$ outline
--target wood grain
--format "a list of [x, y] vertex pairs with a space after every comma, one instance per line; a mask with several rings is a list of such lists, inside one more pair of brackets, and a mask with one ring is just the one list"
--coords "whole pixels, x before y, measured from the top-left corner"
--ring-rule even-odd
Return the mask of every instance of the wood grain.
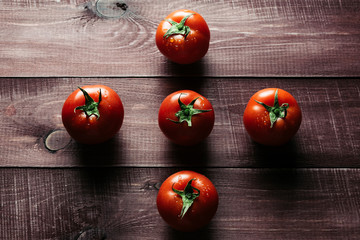
[[184, 234], [171, 230], [159, 216], [156, 207], [157, 189], [168, 176], [179, 170], [175, 168], [74, 168], [70, 169], [0, 168], [0, 202], [1, 206], [0, 231], [0, 239], [106, 239], [159, 239], [180, 239], [185, 237], [189, 239], [237, 239], [241, 238], [252, 239], [355, 239], [359, 236], [360, 212], [360, 197], [359, 193], [360, 173], [358, 169], [237, 169], [230, 168], [216, 169], [209, 168], [193, 169], [206, 175], [214, 182], [219, 194], [219, 208], [211, 223], [203, 230], [190, 234]]
[[[358, 122], [360, 109], [360, 80], [355, 78], [211, 78], [192, 79], [170, 78], [14, 78], [0, 80], [0, 136], [6, 136], [6, 141], [0, 141], [1, 166], [47, 167], [64, 166], [138, 166], [142, 167], [169, 166], [253, 167], [359, 167], [360, 145], [360, 130]], [[104, 144], [90, 147], [78, 144], [70, 138], [64, 129], [61, 119], [61, 109], [66, 97], [80, 85], [101, 83], [109, 86], [119, 93], [124, 105], [125, 115], [123, 126], [115, 138]], [[303, 120], [299, 131], [290, 143], [279, 149], [266, 147], [253, 143], [245, 131], [242, 121], [243, 112], [250, 97], [257, 91], [267, 87], [278, 87], [288, 91], [296, 98], [303, 112]], [[182, 89], [191, 89], [197, 91], [209, 99], [215, 110], [215, 126], [209, 138], [198, 146], [188, 148], [176, 146], [168, 141], [158, 128], [157, 117], [159, 107], [163, 99], [171, 92]]]
[[[76, 0], [69, 1], [59, 0], [55, 1], [39, 0], [0, 1], [0, 77], [97, 76], [171, 76], [175, 75], [194, 76], [358, 76], [360, 72], [359, 54], [360, 44], [359, 13], [360, 1], [344, 0], [312, 1], [306, 0], [282, 1], [278, 0], [270, 1], [257, 0], [237, 1], [187, 1], [165, 2], [161, 0], [151, 1], [140, 1], [130, 0], [126, 1], [127, 9], [124, 14], [114, 3], [106, 9], [109, 17], [99, 16], [94, 9], [94, 1]], [[199, 12], [207, 21], [211, 31], [211, 39], [209, 52], [201, 62], [187, 66], [180, 66], [167, 61], [156, 48], [154, 38], [158, 23], [170, 13], [179, 8], [187, 8]], [[119, 18], [113, 18], [117, 11], [124, 15]]]
[[[0, 153], [0, 240], [19, 240], [150, 239], [277, 239], [324, 240], [341, 239], [358, 240], [360, 235], [360, 120], [360, 1], [346, 0], [241, 0], [181, 1], [98, 0], [0, 0]], [[218, 189], [220, 201], [218, 211], [211, 223], [203, 229], [191, 234], [179, 233], [169, 228], [158, 214], [156, 207], [157, 191], [165, 179], [173, 173], [185, 169], [194, 170], [208, 176]], [[61, 108], [67, 96], [78, 87], [90, 84], [104, 84], [112, 88], [121, 96], [125, 109], [124, 123], [119, 133], [109, 142], [95, 146], [80, 145], [70, 138], [61, 123]], [[297, 100], [303, 112], [303, 122], [296, 136], [286, 145], [280, 148], [265, 147], [252, 142], [243, 127], [242, 116], [249, 98], [257, 91], [267, 87], [278, 87], [290, 92]], [[182, 89], [195, 90], [209, 99], [215, 110], [215, 127], [208, 139], [196, 147], [185, 148], [171, 144], [160, 131], [157, 122], [158, 109], [163, 99], [171, 92]], [[158, 23], [171, 12], [181, 8], [193, 9], [206, 19], [211, 31], [210, 49], [200, 62], [184, 66], [171, 63], [156, 49], [154, 38]]]

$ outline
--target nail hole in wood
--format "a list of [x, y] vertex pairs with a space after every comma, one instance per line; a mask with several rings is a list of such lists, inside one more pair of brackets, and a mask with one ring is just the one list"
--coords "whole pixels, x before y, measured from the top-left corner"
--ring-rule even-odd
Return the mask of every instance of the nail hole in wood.
[[120, 8], [125, 11], [127, 10], [128, 6], [124, 3], [118, 3], [120, 2], [116, 3], [116, 6]]

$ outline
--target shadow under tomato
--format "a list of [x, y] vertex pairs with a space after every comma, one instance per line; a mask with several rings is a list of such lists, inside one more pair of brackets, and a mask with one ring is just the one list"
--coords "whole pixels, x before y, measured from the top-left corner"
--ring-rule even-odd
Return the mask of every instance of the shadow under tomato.
[[111, 166], [116, 165], [121, 162], [122, 158], [122, 150], [121, 152], [122, 146], [121, 137], [115, 137], [105, 142], [100, 144], [90, 145], [75, 143], [78, 146], [76, 146], [78, 157], [79, 162], [77, 163], [81, 166], [88, 167], [94, 167]]
[[257, 179], [258, 183], [262, 186], [263, 189], [270, 190], [266, 193], [269, 195], [273, 195], [274, 198], [279, 199], [283, 198], [281, 194], [285, 194], [287, 200], [289, 194], [298, 188], [299, 184], [300, 177], [298, 171], [294, 168], [277, 168], [275, 169], [262, 169], [258, 174]]
[[186, 90], [186, 89], [195, 91], [202, 95], [204, 95], [204, 97], [208, 97], [209, 96], [205, 96], [202, 89], [203, 89], [203, 85], [206, 80], [206, 79], [199, 77], [195, 77], [191, 76], [187, 77], [178, 77], [178, 76], [171, 79], [167, 79], [165, 83], [169, 90], [170, 91]]
[[198, 144], [193, 146], [182, 146], [169, 142], [169, 158], [173, 160], [174, 165], [181, 166], [186, 166], [190, 168], [193, 167], [206, 167], [208, 164], [209, 160], [208, 149], [208, 145], [206, 139], [205, 140]]
[[295, 140], [293, 139], [286, 144], [282, 146], [267, 146], [259, 144], [254, 142], [254, 156], [255, 162], [256, 167], [268, 167], [287, 168], [291, 168], [299, 166], [299, 157]]
[[121, 137], [117, 138], [115, 137], [103, 143], [94, 145], [88, 145], [77, 143], [76, 147], [78, 156], [78, 164], [80, 168], [79, 175], [79, 181], [84, 182], [83, 186], [87, 186], [91, 189], [95, 189], [97, 193], [105, 195], [109, 193], [105, 190], [108, 189], [108, 185], [112, 182], [116, 181], [119, 172], [118, 169], [113, 167], [120, 163], [122, 158], [121, 154], [122, 144], [119, 140]]
[[167, 239], [181, 240], [186, 239], [190, 239], [188, 240], [195, 239], [195, 240], [202, 239], [206, 240], [209, 239], [213, 239], [211, 235], [211, 231], [209, 227], [210, 223], [208, 225], [196, 231], [192, 232], [183, 232], [175, 230], [170, 227], [167, 229], [169, 229], [167, 233], [168, 236]]
[[169, 73], [172, 76], [203, 76], [205, 72], [206, 60], [204, 58], [192, 64], [181, 64], [175, 63], [169, 60], [165, 63], [164, 67], [165, 72]]
[[290, 198], [294, 190], [298, 188], [299, 181], [299, 175], [297, 171], [297, 167], [299, 166], [299, 157], [297, 149], [296, 141], [293, 139], [286, 144], [282, 146], [275, 147], [269, 146], [265, 146], [260, 144], [254, 143], [254, 150], [255, 154], [256, 166], [260, 168], [257, 179], [259, 185], [268, 190], [268, 194], [277, 199], [286, 199]]

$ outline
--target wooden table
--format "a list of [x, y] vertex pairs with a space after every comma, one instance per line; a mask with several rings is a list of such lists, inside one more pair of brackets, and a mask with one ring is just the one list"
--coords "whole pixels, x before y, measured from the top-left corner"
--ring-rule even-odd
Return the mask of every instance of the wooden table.
[[[0, 239], [200, 239], [360, 239], [360, 11], [360, 2], [355, 0], [298, 0], [184, 1], [156, 0], [150, 1], [128, 0], [109, 3], [101, 6], [105, 14], [96, 14], [94, 1], [76, 0], [0, 0], [0, 136]], [[125, 113], [124, 123], [119, 133], [109, 142], [95, 146], [81, 145], [70, 139], [62, 125], [61, 110], [66, 97], [79, 86], [98, 83], [107, 85], [117, 91], [124, 103]], [[204, 174], [212, 180], [219, 193], [219, 209], [209, 225], [200, 231], [190, 234], [180, 233], [170, 229], [160, 217], [156, 208], [156, 198], [159, 186], [171, 174], [183, 169], [190, 169]], [[242, 123], [244, 108], [253, 93], [265, 87], [277, 87], [288, 91], [296, 98], [303, 111], [303, 121], [299, 131], [290, 143], [280, 148], [263, 147], [251, 141]], [[157, 113], [161, 102], [172, 91], [191, 88], [207, 97], [214, 106], [216, 118], [215, 126], [209, 138], [198, 146], [186, 148], [173, 145], [163, 136], [157, 125]], [[171, 12], [181, 8], [188, 8], [198, 12], [206, 19], [211, 31], [210, 47], [206, 56], [198, 63], [183, 66], [171, 63], [158, 52], [154, 41], [156, 28], [160, 21]]]

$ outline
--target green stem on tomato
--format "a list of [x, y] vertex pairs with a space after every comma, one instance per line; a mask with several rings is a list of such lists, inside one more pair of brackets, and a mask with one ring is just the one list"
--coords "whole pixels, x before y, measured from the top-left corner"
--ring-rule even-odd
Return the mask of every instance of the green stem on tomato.
[[168, 118], [167, 119], [175, 123], [181, 123], [185, 121], [186, 121], [189, 127], [192, 127], [192, 116], [202, 113], [212, 111], [211, 109], [207, 110], [196, 109], [195, 110], [194, 105], [196, 101], [199, 97], [195, 98], [192, 102], [187, 105], [186, 105], [182, 102], [181, 102], [180, 98], [182, 94], [182, 92], [179, 96], [178, 100], [181, 110], [180, 110], [174, 115], [180, 120], [176, 121]]
[[[179, 194], [182, 198], [183, 204], [181, 212], [179, 216], [181, 217], [179, 218], [183, 218], [186, 213], [192, 205], [194, 201], [200, 194], [200, 190], [192, 186], [191, 185], [192, 181], [196, 179], [191, 179], [187, 184], [184, 190], [185, 191], [181, 191], [173, 188], [175, 183], [173, 184], [172, 189], [175, 193]], [[194, 190], [196, 191], [198, 192], [194, 192]]]
[[89, 118], [91, 115], [95, 115], [97, 118], [97, 120], [100, 116], [100, 114], [98, 108], [98, 107], [102, 99], [101, 90], [100, 88], [99, 91], [99, 102], [95, 102], [85, 90], [79, 87], [78, 87], [82, 92], [84, 94], [85, 100], [85, 105], [76, 107], [74, 110], [74, 111], [79, 110], [84, 111], [84, 112]]
[[186, 16], [178, 23], [170, 19], [166, 19], [166, 21], [167, 21], [172, 24], [172, 25], [163, 36], [164, 38], [168, 38], [170, 36], [175, 34], [179, 34], [184, 36], [184, 38], [186, 38], [190, 32], [190, 28], [189, 26], [185, 26], [185, 21], [191, 16], [195, 14], [193, 13], [190, 14]]
[[274, 104], [272, 107], [265, 104], [259, 101], [255, 100], [258, 103], [265, 107], [265, 108], [269, 113], [270, 121], [271, 125], [270, 128], [272, 128], [274, 123], [280, 118], [285, 118], [287, 114], [287, 109], [289, 106], [289, 104], [287, 103], [283, 103], [280, 107], [278, 100], [278, 88], [275, 93]]

